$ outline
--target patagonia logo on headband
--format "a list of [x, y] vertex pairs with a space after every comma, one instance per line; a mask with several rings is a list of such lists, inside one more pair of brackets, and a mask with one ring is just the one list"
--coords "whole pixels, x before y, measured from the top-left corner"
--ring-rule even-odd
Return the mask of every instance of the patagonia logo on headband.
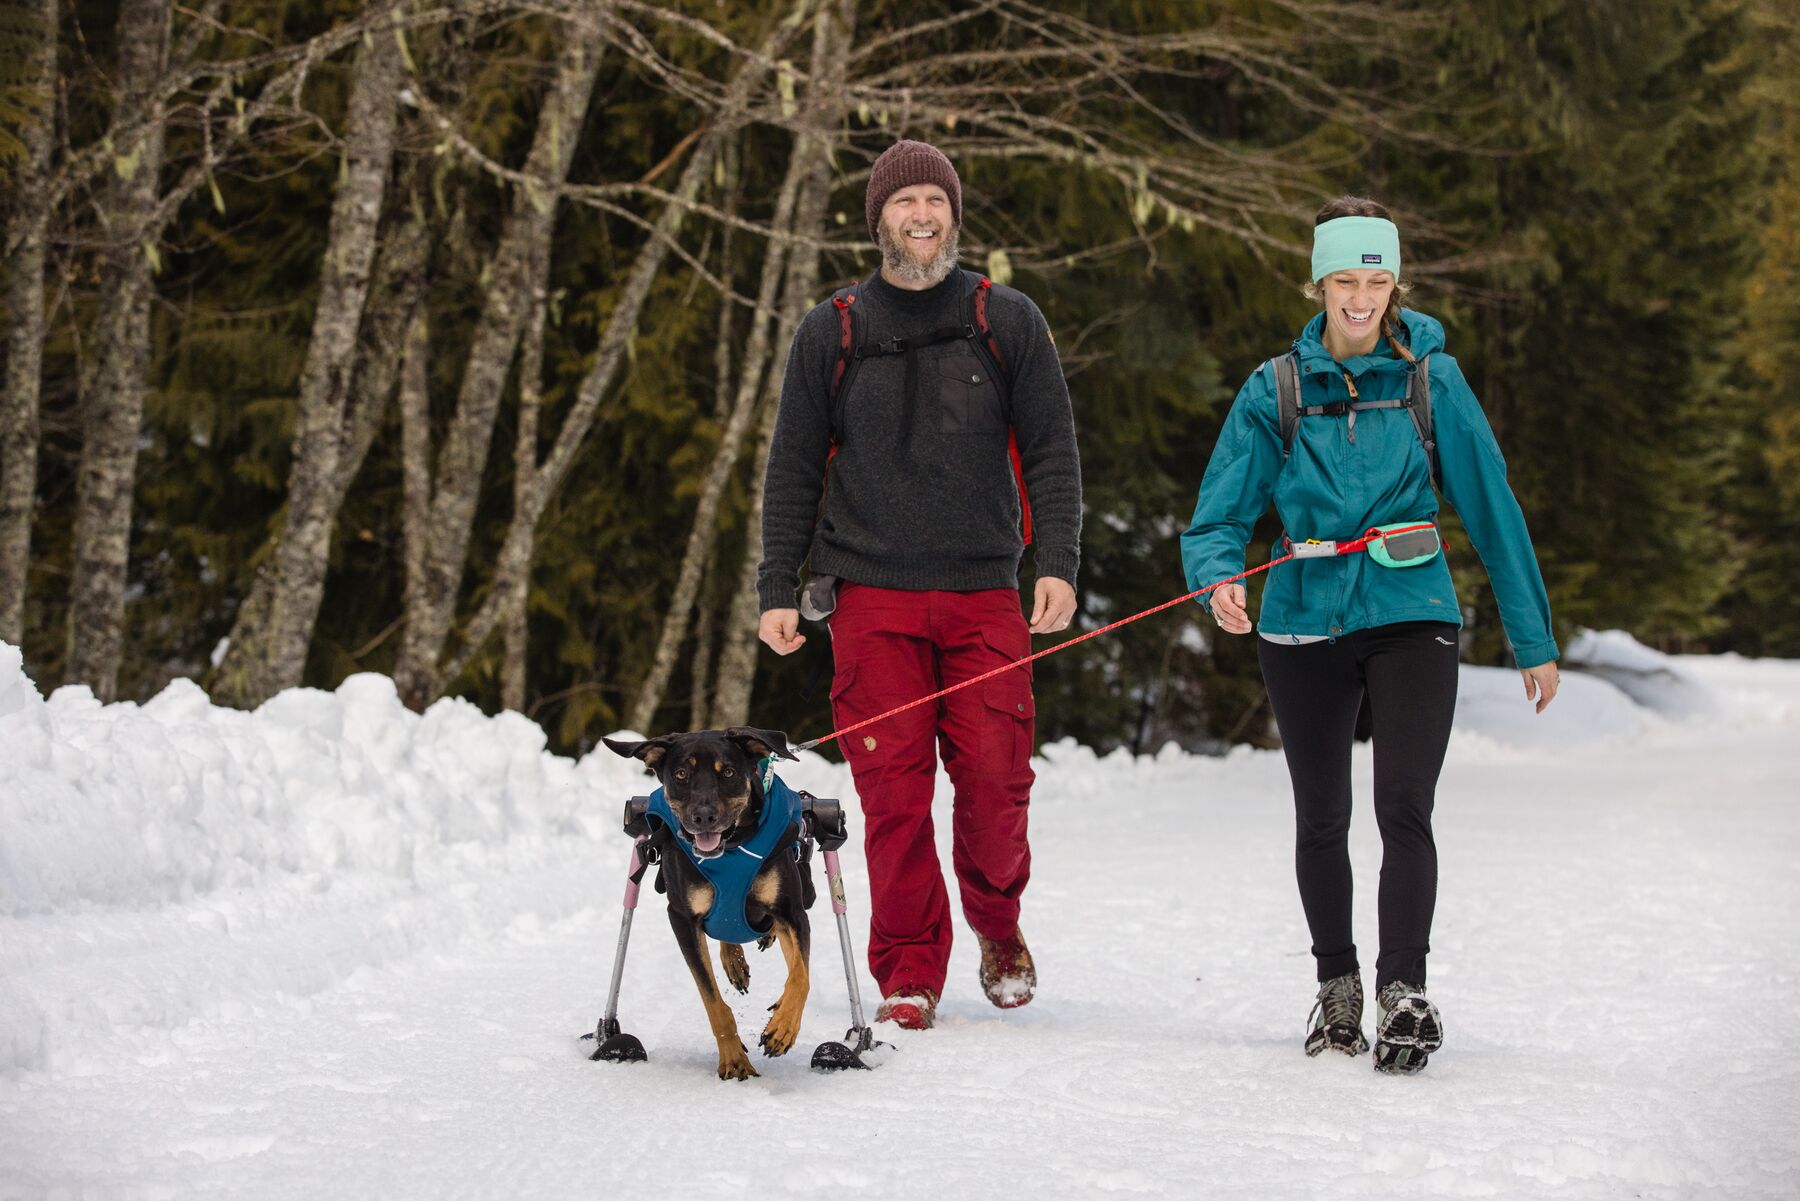
[[1380, 264], [1383, 260], [1383, 256], [1379, 254], [1362, 254], [1361, 261], [1365, 264]]

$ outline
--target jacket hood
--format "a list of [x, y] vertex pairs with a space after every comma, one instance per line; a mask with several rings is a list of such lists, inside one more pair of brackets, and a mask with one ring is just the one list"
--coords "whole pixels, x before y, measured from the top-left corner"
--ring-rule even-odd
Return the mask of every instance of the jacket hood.
[[[1412, 309], [1401, 309], [1401, 319], [1406, 331], [1405, 342], [1416, 358], [1442, 351], [1445, 345], [1443, 325], [1436, 319]], [[1331, 356], [1322, 343], [1326, 319], [1325, 312], [1320, 312], [1310, 320], [1294, 343], [1294, 348], [1304, 361], [1317, 358], [1330, 362]], [[1401, 361], [1383, 336], [1370, 354], [1355, 357], [1343, 365], [1356, 373], [1379, 365], [1385, 361]]]

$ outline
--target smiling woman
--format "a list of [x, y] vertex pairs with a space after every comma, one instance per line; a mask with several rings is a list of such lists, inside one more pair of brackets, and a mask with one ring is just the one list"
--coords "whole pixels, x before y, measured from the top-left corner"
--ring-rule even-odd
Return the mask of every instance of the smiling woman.
[[[1245, 540], [1272, 499], [1287, 531], [1269, 557], [1293, 547], [1295, 560], [1269, 579], [1260, 614], [1259, 658], [1293, 782], [1297, 821], [1296, 869], [1320, 985], [1305, 1051], [1365, 1054], [1362, 982], [1351, 927], [1352, 881], [1347, 840], [1351, 808], [1350, 751], [1357, 715], [1366, 693], [1375, 728], [1375, 814], [1383, 839], [1375, 1067], [1388, 1072], [1417, 1073], [1442, 1043], [1441, 1017], [1425, 995], [1425, 968], [1438, 879], [1431, 813], [1456, 705], [1460, 608], [1435, 532], [1439, 486], [1456, 507], [1488, 570], [1529, 701], [1541, 712], [1556, 693], [1558, 680], [1547, 596], [1522, 514], [1506, 482], [1504, 460], [1475, 398], [1444, 344], [1442, 325], [1402, 306], [1400, 235], [1386, 208], [1366, 198], [1342, 197], [1317, 214], [1309, 295], [1322, 306], [1287, 353], [1262, 365], [1239, 392], [1207, 469], [1191, 525], [1180, 541], [1189, 589], [1241, 573]], [[1214, 589], [1208, 603], [1221, 630], [1236, 635], [1252, 631], [1243, 585]], [[1306, 549], [1384, 531], [1417, 536], [1369, 555], [1308, 555]]]
[[[1327, 315], [1324, 343], [1336, 358], [1372, 352], [1378, 335], [1385, 336], [1398, 355], [1411, 357], [1394, 335], [1401, 322], [1402, 303], [1411, 294], [1412, 284], [1399, 280], [1399, 235], [1386, 206], [1362, 197], [1341, 197], [1327, 203], [1315, 218], [1315, 276], [1302, 288], [1308, 298], [1322, 305]], [[1323, 273], [1319, 269], [1322, 257], [1343, 264]], [[1373, 314], [1381, 312], [1379, 328], [1372, 324]], [[1368, 265], [1369, 259], [1385, 259], [1384, 264]]]

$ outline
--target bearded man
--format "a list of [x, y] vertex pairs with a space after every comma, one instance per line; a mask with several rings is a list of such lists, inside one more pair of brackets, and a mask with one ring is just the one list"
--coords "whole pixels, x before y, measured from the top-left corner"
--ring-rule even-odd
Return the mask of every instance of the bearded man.
[[[816, 307], [799, 326], [791, 348], [767, 472], [759, 589], [761, 639], [783, 656], [803, 645], [796, 599], [800, 568], [809, 560], [808, 617], [828, 617], [834, 655], [833, 716], [841, 728], [1027, 656], [1031, 636], [1066, 629], [1074, 613], [1081, 516], [1080, 472], [1070, 400], [1053, 340], [1041, 311], [1026, 296], [956, 267], [963, 190], [951, 162], [928, 143], [902, 140], [884, 151], [872, 169], [865, 202], [869, 230], [883, 254], [880, 272]], [[1029, 668], [1019, 668], [851, 734], [843, 745], [862, 805], [871, 898], [869, 965], [884, 997], [876, 1017], [913, 1030], [931, 1026], [947, 973], [953, 931], [931, 814], [939, 751], [953, 787], [952, 858], [965, 915], [981, 946], [981, 987], [992, 1004], [1006, 1009], [1028, 1003], [1036, 988], [1035, 966], [1019, 929], [1020, 898], [1030, 877], [1027, 826], [1035, 709]], [[1021, 610], [1018, 575], [1026, 538], [1034, 534], [1036, 576], [1029, 626]]]

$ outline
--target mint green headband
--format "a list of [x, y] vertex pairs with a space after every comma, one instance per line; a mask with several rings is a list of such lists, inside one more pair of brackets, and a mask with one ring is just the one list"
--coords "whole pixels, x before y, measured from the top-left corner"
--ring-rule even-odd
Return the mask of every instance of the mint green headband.
[[1336, 271], [1364, 268], [1388, 270], [1398, 282], [1401, 267], [1399, 235], [1394, 222], [1382, 218], [1358, 216], [1346, 216], [1327, 221], [1315, 227], [1311, 279], [1317, 281]]

